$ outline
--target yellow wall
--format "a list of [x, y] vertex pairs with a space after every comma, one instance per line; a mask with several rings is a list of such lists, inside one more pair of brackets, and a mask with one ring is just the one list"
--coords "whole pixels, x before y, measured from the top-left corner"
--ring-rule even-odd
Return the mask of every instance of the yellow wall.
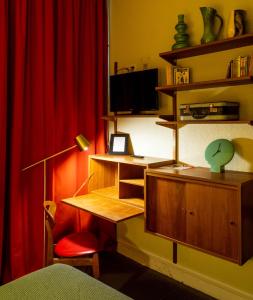
[[[173, 37], [176, 32], [174, 28], [177, 22], [177, 14], [184, 14], [190, 36], [191, 45], [199, 44], [203, 31], [203, 25], [199, 7], [204, 6], [215, 7], [224, 20], [224, 25], [221, 38], [226, 38], [229, 16], [232, 9], [238, 8], [247, 10], [247, 26], [248, 32], [253, 32], [253, 2], [248, 0], [203, 1], [196, 0], [180, 1], [157, 0], [111, 0], [110, 61], [110, 69], [113, 73], [113, 62], [117, 61], [120, 67], [135, 65], [137, 69], [142, 69], [147, 62], [149, 68], [154, 67], [159, 67], [160, 84], [165, 84], [165, 74], [166, 62], [159, 57], [159, 53], [170, 50], [174, 41]], [[253, 171], [253, 128], [248, 125], [189, 125], [180, 129], [179, 147], [180, 160], [198, 166], [209, 167], [204, 158], [204, 151], [209, 142], [217, 138], [225, 138], [233, 140], [236, 149], [236, 153], [232, 161], [227, 165], [227, 169], [246, 171]], [[240, 266], [183, 246], [179, 246], [178, 259], [178, 264], [224, 283], [236, 289], [253, 294], [253, 259]], [[168, 158], [172, 158], [172, 130], [155, 125], [156, 119], [120, 119], [119, 124], [119, 130], [130, 133], [134, 149], [137, 154], [141, 154]], [[240, 113], [242, 119], [253, 119], [253, 85], [236, 87], [227, 87], [214, 89], [198, 90], [178, 93], [178, 103], [226, 100], [240, 101]], [[225, 77], [227, 65], [231, 58], [238, 55], [248, 55], [253, 54], [253, 46], [233, 50], [184, 59], [180, 61], [180, 65], [192, 68], [192, 81], [198, 81], [221, 78]], [[118, 226], [118, 239], [133, 245], [145, 253], [150, 252], [171, 262], [171, 243], [163, 238], [159, 238], [144, 232], [144, 225], [143, 218], [139, 217], [125, 222]], [[170, 113], [171, 107], [171, 98], [161, 94], [161, 113]], [[151, 147], [147, 142], [148, 137], [154, 139], [156, 147]]]

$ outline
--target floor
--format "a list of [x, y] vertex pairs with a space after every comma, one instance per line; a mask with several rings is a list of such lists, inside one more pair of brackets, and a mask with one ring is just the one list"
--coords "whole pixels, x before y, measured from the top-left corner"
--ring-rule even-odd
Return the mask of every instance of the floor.
[[136, 300], [203, 300], [213, 300], [213, 298], [174, 280], [166, 276], [141, 265], [130, 259], [118, 253], [102, 253], [100, 256], [100, 267], [101, 275], [100, 280]]

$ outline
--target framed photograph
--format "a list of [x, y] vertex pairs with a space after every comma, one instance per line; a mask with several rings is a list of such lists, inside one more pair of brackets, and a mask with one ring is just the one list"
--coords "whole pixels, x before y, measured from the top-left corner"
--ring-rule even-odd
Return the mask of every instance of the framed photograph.
[[174, 68], [173, 69], [173, 80], [174, 84], [186, 84], [190, 82], [189, 76], [190, 78], [189, 72], [189, 68], [186, 68], [176, 67]]
[[128, 154], [128, 150], [129, 136], [128, 134], [111, 134], [110, 139], [110, 145], [109, 154], [116, 154], [120, 155], [120, 154], [124, 155]]

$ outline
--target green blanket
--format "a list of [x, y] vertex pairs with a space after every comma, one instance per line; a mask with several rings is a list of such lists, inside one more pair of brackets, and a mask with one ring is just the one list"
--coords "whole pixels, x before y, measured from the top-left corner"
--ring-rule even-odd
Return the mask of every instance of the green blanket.
[[69, 300], [96, 299], [109, 300], [118, 299], [127, 300], [131, 299], [121, 293], [73, 267], [61, 264], [54, 264], [24, 276], [0, 287], [0, 300], [39, 300], [43, 299], [48, 300], [52, 299], [59, 300]]

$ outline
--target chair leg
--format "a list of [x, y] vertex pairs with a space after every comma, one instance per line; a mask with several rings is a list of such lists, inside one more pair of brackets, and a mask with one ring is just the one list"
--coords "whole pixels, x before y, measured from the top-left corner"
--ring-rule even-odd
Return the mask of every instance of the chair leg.
[[95, 278], [99, 278], [100, 274], [99, 267], [99, 258], [98, 253], [95, 253], [93, 256], [92, 261], [93, 259], [92, 263], [92, 267], [93, 275]]

